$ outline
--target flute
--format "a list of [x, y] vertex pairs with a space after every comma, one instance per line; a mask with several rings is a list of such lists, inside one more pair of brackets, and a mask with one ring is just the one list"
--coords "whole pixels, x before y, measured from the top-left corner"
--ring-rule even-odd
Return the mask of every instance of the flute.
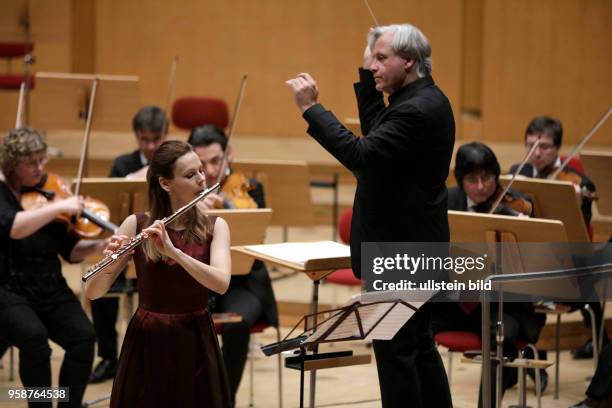
[[[86, 282], [99, 273], [112, 265], [123, 255], [127, 253], [140, 244], [148, 237], [148, 234], [141, 232], [130, 239], [128, 243], [122, 246], [112, 253], [107, 255], [85, 272], [82, 277], [82, 281]], [[191, 201], [172, 214], [162, 219], [161, 221], [165, 226], [172, 222], [208, 195], [219, 189], [221, 183], [216, 183], [211, 187], [203, 191]]]

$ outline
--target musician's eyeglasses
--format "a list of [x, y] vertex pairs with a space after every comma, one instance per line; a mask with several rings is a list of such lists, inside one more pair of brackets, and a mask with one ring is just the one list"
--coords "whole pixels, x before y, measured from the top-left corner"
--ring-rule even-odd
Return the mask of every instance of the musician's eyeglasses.
[[[539, 149], [542, 151], [547, 151], [552, 149], [556, 147], [555, 146], [554, 144], [544, 143], [539, 143], [537, 149]], [[525, 146], [527, 150], [531, 150], [534, 144], [535, 143], [526, 143]]]
[[33, 158], [25, 160], [21, 160], [20, 163], [28, 167], [34, 168], [42, 166], [44, 166], [48, 163], [48, 159], [47, 155], [39, 158]]

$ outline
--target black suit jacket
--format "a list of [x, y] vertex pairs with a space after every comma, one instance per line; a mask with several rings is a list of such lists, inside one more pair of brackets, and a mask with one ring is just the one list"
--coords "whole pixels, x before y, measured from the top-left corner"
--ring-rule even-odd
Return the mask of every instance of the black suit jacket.
[[351, 230], [351, 247], [352, 267], [357, 277], [361, 277], [361, 242], [446, 242], [450, 239], [447, 215], [447, 190], [445, 185], [454, 143], [455, 126], [452, 110], [448, 100], [430, 76], [416, 80], [389, 96], [389, 105], [385, 107], [383, 94], [376, 90], [372, 72], [360, 69], [360, 82], [355, 85], [363, 138], [357, 138], [339, 122], [335, 116], [318, 103], [305, 111], [303, 116], [309, 124], [308, 133], [355, 175], [357, 179], [357, 188], [354, 200]]
[[448, 210], [461, 211], [467, 211], [467, 197], [465, 193], [461, 188], [455, 186], [448, 189]]
[[[230, 282], [230, 289], [237, 286], [241, 286], [246, 288], [258, 298], [262, 304], [265, 318], [268, 323], [276, 327], [279, 326], [277, 306], [274, 293], [268, 271], [264, 263], [258, 260], [254, 262], [249, 274], [233, 276]], [[266, 208], [263, 184], [254, 179], [249, 179], [249, 183], [253, 188], [248, 193], [258, 205], [258, 208]]]
[[[586, 225], [589, 227], [592, 216], [592, 200], [591, 200], [583, 196], [581, 204], [581, 211]], [[592, 181], [587, 177], [581, 174], [576, 170], [570, 166], [566, 166], [564, 170], [568, 172], [575, 173], [581, 177], [581, 187], [586, 187], [589, 191], [594, 192], [596, 191], [596, 188]], [[533, 176], [533, 167], [530, 163], [526, 163], [519, 174], [527, 177], [532, 178]], [[510, 174], [514, 174], [519, 165], [519, 164], [512, 165], [510, 170]]]
[[134, 152], [122, 155], [116, 158], [113, 163], [109, 176], [110, 177], [125, 177], [129, 174], [133, 173], [139, 170], [144, 167], [140, 158], [140, 150], [135, 150]]
[[[265, 319], [270, 324], [276, 327], [279, 326], [277, 305], [268, 271], [264, 263], [256, 260], [253, 264], [249, 274], [232, 276], [228, 291], [240, 287], [245, 288], [254, 295], [261, 302]], [[254, 179], [249, 179], [249, 183], [253, 188], [248, 193], [257, 204], [258, 208], [266, 208], [263, 184]], [[215, 296], [224, 296], [216, 294]], [[225, 310], [217, 310], [222, 312]]]

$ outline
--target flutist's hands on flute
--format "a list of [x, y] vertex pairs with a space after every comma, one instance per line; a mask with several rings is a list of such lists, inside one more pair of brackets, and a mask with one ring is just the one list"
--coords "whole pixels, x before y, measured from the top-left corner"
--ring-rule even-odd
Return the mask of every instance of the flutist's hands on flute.
[[159, 220], [157, 220], [151, 225], [142, 231], [144, 232], [154, 244], [157, 250], [163, 255], [169, 258], [176, 260], [179, 251], [174, 245], [170, 239], [164, 224]]
[[[109, 242], [103, 252], [103, 256], [107, 256], [111, 255], [115, 252], [120, 248], [130, 242], [130, 238], [126, 235], [114, 235], [109, 238]], [[135, 250], [131, 250], [128, 254], [132, 256]]]

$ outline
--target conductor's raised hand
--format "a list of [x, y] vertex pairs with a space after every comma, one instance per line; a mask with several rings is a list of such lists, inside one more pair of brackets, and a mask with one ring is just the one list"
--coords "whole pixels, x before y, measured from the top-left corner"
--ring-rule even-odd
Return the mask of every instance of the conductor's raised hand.
[[157, 220], [152, 225], [142, 231], [152, 240], [152, 241], [160, 253], [172, 259], [174, 259], [178, 251], [170, 239], [164, 224], [161, 221]]
[[299, 109], [303, 112], [312, 106], [317, 103], [318, 95], [318, 89], [315, 80], [307, 73], [300, 73], [297, 77], [290, 79], [285, 82], [292, 90], [295, 102]]
[[373, 61], [374, 58], [371, 52], [371, 50], [369, 42], [369, 36], [374, 30], [374, 28], [370, 28], [368, 34], [368, 40], [366, 43], [365, 50], [364, 48], [363, 63], [362, 68], [368, 70], [371, 68]]

